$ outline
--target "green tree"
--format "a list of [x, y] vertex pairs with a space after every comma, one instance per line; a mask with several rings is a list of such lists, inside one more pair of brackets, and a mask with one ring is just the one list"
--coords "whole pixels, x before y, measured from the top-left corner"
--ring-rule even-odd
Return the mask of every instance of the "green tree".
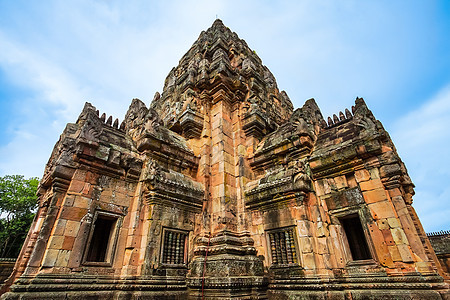
[[37, 205], [37, 198], [36, 194], [37, 188], [39, 182], [38, 178], [24, 179], [23, 175], [7, 175], [0, 178], [0, 257], [17, 257], [20, 251], [34, 217], [35, 212]]

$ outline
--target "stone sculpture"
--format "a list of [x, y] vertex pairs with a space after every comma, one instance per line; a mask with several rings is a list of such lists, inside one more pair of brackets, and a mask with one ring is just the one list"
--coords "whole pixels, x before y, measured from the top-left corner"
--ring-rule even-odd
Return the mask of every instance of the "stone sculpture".
[[133, 100], [120, 126], [87, 103], [76, 123], [68, 124], [52, 153], [39, 188], [39, 209], [14, 270], [2, 289], [2, 299], [364, 299], [445, 299], [448, 295], [448, 276], [441, 267], [412, 206], [413, 186], [388, 134], [372, 114], [362, 98], [357, 98], [354, 106], [325, 121], [315, 101], [311, 99], [295, 112], [287, 93], [279, 91], [274, 77], [253, 50], [217, 19], [197, 40], [167, 77], [162, 94], [156, 93], [149, 107], [137, 98]]

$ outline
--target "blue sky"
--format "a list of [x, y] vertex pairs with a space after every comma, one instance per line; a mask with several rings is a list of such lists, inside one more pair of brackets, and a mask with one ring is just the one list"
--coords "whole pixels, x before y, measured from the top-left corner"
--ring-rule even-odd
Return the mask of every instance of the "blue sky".
[[450, 1], [176, 1], [14, 1], [0, 0], [0, 175], [13, 174], [41, 177], [48, 158], [66, 123], [75, 122], [85, 102], [89, 101], [101, 111], [122, 120], [132, 98], [138, 98], [149, 104], [156, 90], [161, 93], [165, 77], [201, 33], [209, 27], [217, 16], [255, 50], [277, 79], [279, 88], [287, 92], [295, 107], [300, 107], [308, 98], [315, 98], [325, 117], [351, 106], [357, 96], [364, 98], [369, 107], [389, 132], [416, 186], [414, 205], [426, 231], [450, 229], [450, 133], [447, 127], [450, 123]]

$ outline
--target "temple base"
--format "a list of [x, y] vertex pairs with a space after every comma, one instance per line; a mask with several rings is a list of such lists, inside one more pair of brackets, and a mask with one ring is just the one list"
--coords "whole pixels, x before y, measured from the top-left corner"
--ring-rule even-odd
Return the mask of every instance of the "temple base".
[[205, 237], [199, 239], [195, 252], [196, 256], [190, 266], [190, 271], [187, 278], [187, 284], [189, 288], [189, 299], [267, 299], [267, 293], [268, 279], [264, 272], [263, 262], [260, 258], [256, 256], [256, 251], [253, 246], [253, 242], [248, 233], [234, 233], [227, 231], [222, 231], [210, 239]]

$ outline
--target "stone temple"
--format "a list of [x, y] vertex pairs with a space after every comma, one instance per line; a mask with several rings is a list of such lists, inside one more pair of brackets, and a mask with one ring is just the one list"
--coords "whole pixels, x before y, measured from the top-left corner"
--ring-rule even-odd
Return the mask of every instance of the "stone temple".
[[162, 94], [157, 93], [149, 107], [137, 99], [133, 99], [122, 123], [101, 113], [87, 102], [76, 123], [67, 125], [52, 153], [39, 188], [39, 209], [14, 269], [2, 289], [2, 299], [449, 299], [448, 274], [443, 270], [412, 206], [413, 185], [389, 135], [368, 108], [362, 98], [357, 98], [354, 106], [324, 120], [314, 99], [307, 100], [301, 108], [295, 109], [284, 91], [279, 91], [275, 78], [257, 55], [233, 32], [218, 19], [198, 39], [167, 76]]

